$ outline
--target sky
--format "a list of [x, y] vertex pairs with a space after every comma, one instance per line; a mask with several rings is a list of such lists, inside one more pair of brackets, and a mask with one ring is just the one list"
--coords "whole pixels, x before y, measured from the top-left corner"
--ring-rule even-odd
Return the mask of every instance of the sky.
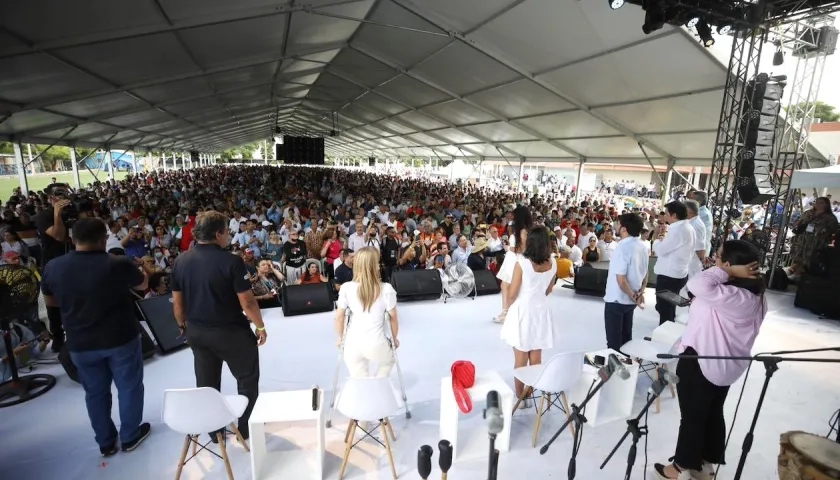
[[[840, 111], [840, 48], [836, 53], [827, 57], [817, 99], [834, 106]], [[789, 81], [792, 81], [796, 70], [797, 59], [792, 56], [787, 50], [784, 64], [780, 66], [773, 66], [772, 61], [775, 50], [774, 45], [768, 44], [762, 50], [761, 66], [760, 71], [772, 74], [783, 74], [788, 76]], [[729, 37], [715, 36], [716, 42], [710, 49], [713, 54], [727, 65], [728, 63], [732, 45]], [[840, 18], [834, 22], [836, 27], [840, 28]], [[785, 92], [786, 98], [790, 93], [791, 89], [787, 88]]]

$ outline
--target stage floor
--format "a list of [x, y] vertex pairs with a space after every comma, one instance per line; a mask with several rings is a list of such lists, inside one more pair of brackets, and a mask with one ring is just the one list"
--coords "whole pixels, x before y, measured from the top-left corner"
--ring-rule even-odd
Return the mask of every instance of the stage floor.
[[[0, 468], [3, 478], [40, 480], [173, 479], [183, 438], [159, 422], [163, 389], [194, 386], [192, 356], [189, 349], [145, 363], [146, 404], [144, 418], [153, 424], [152, 436], [136, 451], [101, 459], [87, 419], [82, 388], [68, 379], [58, 366], [42, 367], [37, 371], [59, 375], [58, 386], [39, 399], [0, 411]], [[422, 444], [438, 444], [440, 378], [448, 375], [453, 360], [471, 360], [478, 369], [491, 369], [512, 380], [512, 351], [499, 340], [499, 326], [490, 321], [499, 309], [499, 295], [489, 297], [399, 305], [401, 327], [399, 356], [413, 418], [407, 421], [401, 413], [392, 419], [397, 439], [392, 445], [400, 479], [416, 479], [416, 452]], [[769, 389], [744, 477], [753, 480], [775, 479], [779, 435], [791, 429], [826, 435], [828, 418], [839, 407], [840, 391], [836, 365], [784, 363], [775, 375]], [[286, 319], [278, 309], [265, 313], [269, 341], [261, 350], [261, 392], [312, 388], [314, 384], [330, 390], [337, 357], [332, 312]], [[840, 323], [818, 319], [806, 311], [795, 309], [790, 295], [769, 294], [771, 308], [754, 351], [817, 348], [840, 345]], [[510, 452], [501, 454], [498, 479], [565, 478], [572, 437], [565, 432], [544, 457], [530, 446], [535, 411], [518, 411], [513, 420]], [[559, 287], [551, 296], [554, 312], [565, 333], [556, 349], [543, 355], [546, 360], [554, 352], [602, 349], [605, 344], [602, 300], [578, 295]], [[585, 429], [577, 467], [578, 479], [623, 479], [628, 442], [602, 472], [597, 468], [626, 428], [622, 421]], [[665, 393], [660, 414], [650, 413], [649, 468], [643, 476], [645, 456], [641, 445], [632, 479], [653, 478], [652, 463], [671, 457], [679, 423], [678, 402]], [[763, 367], [756, 365], [749, 379], [732, 440], [726, 453], [730, 463], [721, 472], [721, 478], [732, 478], [764, 377]], [[351, 453], [346, 479], [389, 479], [391, 474], [384, 451], [368, 440]], [[324, 478], [337, 478], [346, 420], [336, 415], [328, 432]], [[460, 459], [448, 474], [451, 480], [486, 479], [486, 443], [475, 443], [482, 455]], [[182, 479], [226, 479], [222, 462], [205, 452], [186, 466]], [[234, 441], [229, 449], [236, 479], [251, 479], [249, 455]], [[658, 323], [652, 304], [636, 314], [634, 338], [646, 337]], [[461, 436], [472, 428], [476, 442], [486, 442], [480, 404], [461, 424]], [[283, 426], [273, 429], [292, 441], [269, 442], [269, 446], [289, 447], [293, 443], [306, 447], [298, 426]], [[562, 413], [552, 410], [544, 417], [539, 444], [545, 442], [564, 419]], [[734, 384], [727, 403], [727, 425], [731, 423], [742, 381]], [[647, 384], [639, 380], [634, 410], [641, 409]], [[225, 371], [223, 393], [236, 393], [235, 380]], [[113, 417], [118, 419], [116, 400]]]

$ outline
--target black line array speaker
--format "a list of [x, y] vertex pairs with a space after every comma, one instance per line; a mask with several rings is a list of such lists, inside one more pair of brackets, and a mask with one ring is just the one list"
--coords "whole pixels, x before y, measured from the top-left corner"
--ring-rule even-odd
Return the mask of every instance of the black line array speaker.
[[398, 302], [404, 302], [439, 299], [443, 293], [443, 287], [440, 273], [435, 269], [423, 269], [419, 270], [406, 270], [393, 272], [391, 279], [391, 283], [397, 293], [397, 298]]
[[190, 153], [190, 160], [193, 166], [197, 167], [199, 164], [199, 160], [200, 160], [198, 151], [193, 150], [193, 151], [188, 152]]
[[477, 270], [473, 272], [475, 281], [476, 295], [479, 296], [495, 294], [500, 293], [501, 290], [500, 285], [492, 271], [488, 270]]
[[180, 337], [180, 331], [174, 315], [174, 311], [172, 303], [172, 293], [137, 301], [136, 304], [153, 337], [157, 343], [158, 347], [163, 354], [174, 352], [187, 346], [185, 340]]
[[574, 283], [575, 293], [601, 297], [605, 295], [608, 270], [597, 268], [585, 265], [577, 269], [574, 279]]
[[282, 296], [282, 308], [284, 316], [290, 316], [326, 312], [333, 310], [334, 306], [334, 302], [331, 287], [331, 283], [317, 283], [319, 284], [287, 285], [283, 287]]
[[316, 138], [312, 137], [283, 136], [282, 155], [278, 157], [283, 159], [285, 164], [298, 165], [325, 165], [325, 156], [324, 152], [325, 144], [323, 137]]
[[369, 167], [375, 167], [376, 165], [376, 158], [374, 157], [368, 157]]

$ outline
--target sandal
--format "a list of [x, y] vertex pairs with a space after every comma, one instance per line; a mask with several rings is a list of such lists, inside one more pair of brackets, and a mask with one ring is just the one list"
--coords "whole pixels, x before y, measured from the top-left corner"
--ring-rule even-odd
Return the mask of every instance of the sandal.
[[[695, 476], [691, 473], [692, 471], [682, 469], [674, 463], [672, 463], [669, 465], [665, 465], [658, 463], [654, 463], [654, 472], [657, 479], [662, 480], [695, 480]], [[666, 466], [673, 466], [677, 470], [678, 474], [676, 477], [668, 476], [665, 472]]]
[[504, 309], [498, 316], [492, 320], [496, 323], [504, 323], [508, 310]]

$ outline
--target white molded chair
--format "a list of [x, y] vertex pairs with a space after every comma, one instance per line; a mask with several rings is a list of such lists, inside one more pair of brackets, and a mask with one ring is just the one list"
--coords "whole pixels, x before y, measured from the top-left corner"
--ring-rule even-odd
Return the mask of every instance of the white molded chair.
[[[567, 420], [571, 414], [565, 392], [573, 387], [578, 381], [582, 373], [584, 362], [584, 353], [561, 353], [553, 356], [544, 364], [521, 367], [514, 370], [514, 377], [525, 385], [522, 396], [516, 403], [513, 409], [515, 413], [520, 403], [527, 398], [536, 398], [532, 395], [536, 390], [541, 392], [540, 401], [535, 422], [532, 446], [536, 447], [542, 417], [553, 405], [565, 412]], [[574, 436], [574, 427], [570, 425], [570, 431]], [[557, 404], [558, 399], [562, 401], [562, 405]]]
[[[365, 438], [370, 437], [386, 449], [392, 472], [393, 478], [397, 480], [397, 475], [389, 438], [389, 433], [392, 440], [396, 440], [393, 429], [388, 417], [396, 413], [400, 407], [397, 396], [390, 381], [387, 377], [373, 378], [356, 378], [352, 377], [347, 379], [339, 393], [336, 402], [336, 409], [343, 415], [350, 418], [345, 438], [346, 445], [339, 475], [339, 480], [343, 479], [351, 449]], [[365, 433], [359, 442], [355, 442], [355, 434], [357, 427]], [[378, 426], [381, 430], [384, 443], [372, 435]], [[368, 422], [377, 424], [369, 431], [360, 425]]]
[[[241, 417], [248, 405], [247, 397], [240, 395], [224, 395], [210, 387], [187, 389], [170, 389], [164, 391], [162, 410], [162, 422], [173, 430], [186, 435], [176, 474], [176, 480], [179, 479], [184, 465], [196, 455], [199, 447], [219, 456], [198, 442], [199, 434], [230, 428], [244, 448], [249, 452], [249, 448], [236, 426], [237, 420]], [[221, 453], [220, 457], [224, 462], [230, 480], [234, 479], [226, 448], [224, 435], [218, 431], [217, 438]], [[186, 459], [190, 443], [193, 443], [192, 455]]]
[[[639, 361], [640, 369], [648, 375], [650, 370], [654, 371], [655, 381], [659, 379], [659, 366], [668, 371], [668, 367], [677, 363], [678, 359], [658, 359], [657, 354], [675, 354], [679, 345], [686, 326], [675, 322], [665, 322], [653, 331], [649, 340], [634, 339], [624, 344], [620, 349], [623, 353]], [[661, 408], [661, 397], [657, 397], [654, 408], [655, 413], [659, 413]], [[669, 384], [669, 389], [673, 399], [676, 395], [676, 391], [673, 384]]]

